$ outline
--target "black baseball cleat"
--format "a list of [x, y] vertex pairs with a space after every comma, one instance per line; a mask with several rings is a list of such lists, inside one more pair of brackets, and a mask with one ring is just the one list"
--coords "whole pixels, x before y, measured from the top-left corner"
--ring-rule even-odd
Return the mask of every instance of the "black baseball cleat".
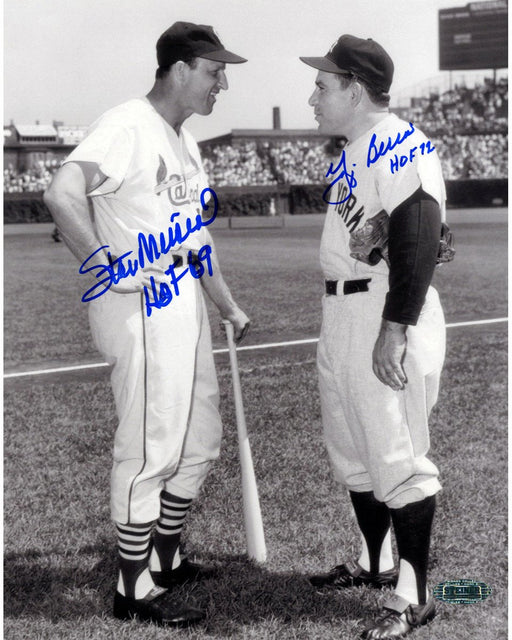
[[137, 599], [124, 596], [116, 590], [114, 601], [113, 616], [122, 620], [137, 620], [154, 623], [161, 626], [186, 627], [198, 623], [204, 619], [205, 613], [201, 610], [181, 602], [177, 602], [166, 590], [155, 586], [144, 599]]
[[171, 589], [177, 586], [183, 585], [190, 582], [195, 582], [214, 577], [217, 571], [215, 567], [205, 566], [190, 561], [185, 557], [181, 560], [181, 564], [175, 569], [163, 571], [151, 571], [151, 575], [153, 580], [157, 585], [166, 589]]
[[372, 626], [363, 631], [361, 637], [365, 640], [390, 640], [404, 637], [417, 627], [424, 625], [431, 621], [435, 616], [435, 604], [432, 598], [428, 600], [426, 604], [422, 605], [415, 605], [395, 594], [384, 602], [382, 611]]
[[318, 589], [343, 589], [365, 585], [379, 589], [389, 586], [395, 586], [398, 579], [398, 571], [396, 568], [376, 574], [372, 574], [364, 569], [355, 561], [350, 560], [343, 564], [338, 565], [325, 574], [314, 575], [309, 578], [310, 583]]

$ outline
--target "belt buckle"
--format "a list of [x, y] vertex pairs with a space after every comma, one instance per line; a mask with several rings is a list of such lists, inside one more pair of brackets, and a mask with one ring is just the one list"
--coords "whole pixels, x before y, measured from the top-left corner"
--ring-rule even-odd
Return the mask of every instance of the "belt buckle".
[[325, 282], [325, 286], [326, 294], [329, 295], [337, 295], [337, 287], [338, 281], [326, 280]]
[[173, 266], [178, 268], [183, 266], [183, 258], [181, 255], [177, 254], [171, 254], [171, 256], [174, 262], [173, 261]]

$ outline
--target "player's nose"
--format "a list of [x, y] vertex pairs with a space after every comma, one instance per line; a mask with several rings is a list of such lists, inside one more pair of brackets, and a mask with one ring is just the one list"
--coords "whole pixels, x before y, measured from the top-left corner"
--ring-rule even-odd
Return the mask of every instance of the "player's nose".
[[224, 71], [221, 71], [219, 75], [218, 85], [221, 89], [226, 90], [229, 88], [227, 77]]
[[317, 90], [316, 88], [308, 100], [308, 104], [313, 107], [316, 105], [317, 101]]

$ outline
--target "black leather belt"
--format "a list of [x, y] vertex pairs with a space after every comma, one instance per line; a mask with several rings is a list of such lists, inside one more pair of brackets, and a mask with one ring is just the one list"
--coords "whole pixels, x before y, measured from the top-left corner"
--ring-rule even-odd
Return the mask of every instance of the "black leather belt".
[[[171, 254], [173, 261], [174, 266], [179, 267], [183, 266], [184, 261], [182, 256], [178, 254]], [[189, 264], [198, 265], [200, 262], [197, 253], [193, 252], [191, 255], [187, 256], [186, 261]]]
[[[364, 292], [369, 290], [368, 285], [372, 278], [368, 278], [366, 279], [343, 281], [343, 294], [346, 295], [355, 293], [360, 292]], [[341, 281], [335, 281], [325, 280], [325, 286], [326, 294], [331, 295], [338, 295], [338, 285]]]
[[[190, 265], [191, 264], [196, 266], [200, 264], [199, 256], [196, 252], [192, 251], [191, 254], [186, 257], [186, 263]], [[170, 254], [173, 261], [172, 264], [176, 267], [182, 267], [184, 263], [183, 255], [177, 254]], [[111, 266], [118, 260], [117, 256], [109, 254], [109, 263]]]

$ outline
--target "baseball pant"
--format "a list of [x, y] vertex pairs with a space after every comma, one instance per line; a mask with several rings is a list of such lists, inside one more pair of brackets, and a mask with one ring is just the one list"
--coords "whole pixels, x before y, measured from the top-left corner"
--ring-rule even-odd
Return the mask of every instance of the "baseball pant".
[[118, 523], [146, 523], [158, 519], [160, 507], [159, 495], [162, 489], [184, 498], [195, 498], [206, 476], [210, 463], [219, 456], [222, 427], [218, 409], [219, 393], [212, 351], [210, 329], [206, 307], [199, 282], [190, 280], [168, 306], [154, 311], [147, 317], [142, 294], [122, 294], [108, 292], [90, 304], [89, 317], [94, 341], [105, 359], [113, 365], [111, 379], [119, 423], [114, 440], [114, 460], [111, 478], [111, 518]]
[[429, 447], [428, 416], [437, 399], [445, 348], [445, 323], [437, 292], [430, 287], [417, 326], [408, 326], [406, 352], [403, 365], [408, 381], [404, 391], [395, 391], [378, 380], [372, 370], [372, 353], [380, 328], [382, 311], [388, 286], [387, 278], [376, 277], [369, 284], [369, 291], [345, 295], [324, 295], [323, 300], [323, 320], [317, 355], [324, 436], [335, 477], [351, 491], [362, 492], [373, 491], [377, 499], [396, 509], [435, 494], [441, 489], [436, 466], [426, 457]]

